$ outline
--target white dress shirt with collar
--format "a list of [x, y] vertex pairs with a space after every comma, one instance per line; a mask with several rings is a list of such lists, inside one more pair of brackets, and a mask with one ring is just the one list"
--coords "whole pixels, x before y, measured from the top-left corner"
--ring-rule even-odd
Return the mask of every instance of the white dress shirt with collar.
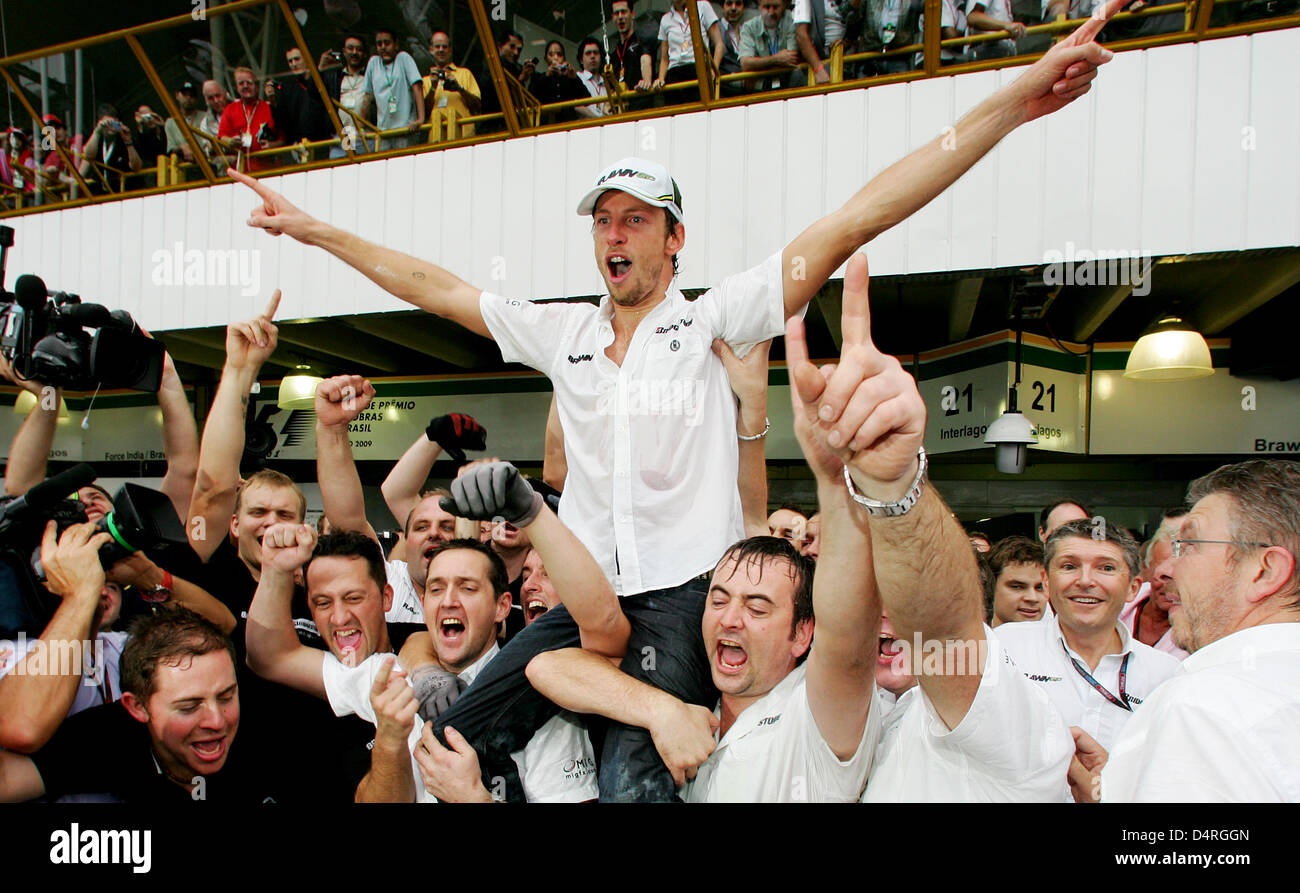
[[1195, 651], [1181, 664], [1186, 673], [1163, 684], [1127, 726], [1102, 773], [1101, 795], [1104, 802], [1300, 802], [1300, 622], [1262, 624], [1236, 632]]
[[[1095, 670], [1089, 670], [1086, 661], [1066, 644], [1056, 615], [1035, 623], [1008, 623], [998, 627], [998, 634], [1008, 654], [1025, 675], [1047, 694], [1068, 725], [1082, 728], [1108, 750], [1115, 744], [1125, 726], [1141, 709], [1156, 687], [1171, 677], [1183, 672], [1178, 660], [1132, 638], [1126, 626], [1115, 624], [1121, 643], [1119, 652], [1102, 656]], [[1123, 685], [1124, 697], [1131, 709], [1125, 709], [1113, 703], [1084, 678], [1075, 661], [1115, 698], [1120, 699], [1120, 671], [1128, 657]]]

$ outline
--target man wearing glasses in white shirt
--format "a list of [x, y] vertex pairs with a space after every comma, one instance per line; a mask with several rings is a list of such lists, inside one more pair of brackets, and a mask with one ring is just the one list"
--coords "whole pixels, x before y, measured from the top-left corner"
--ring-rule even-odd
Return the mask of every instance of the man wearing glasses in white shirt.
[[1300, 802], [1300, 764], [1295, 757], [1300, 734], [1300, 578], [1295, 557], [1300, 553], [1300, 462], [1259, 459], [1222, 467], [1192, 483], [1187, 498], [1193, 506], [1172, 542], [1173, 552], [1157, 572], [1170, 578], [1166, 585], [1175, 642], [1192, 653], [1182, 664], [1187, 674], [1163, 684], [1129, 725], [1109, 755], [1087, 736], [1077, 736], [1079, 764], [1092, 775], [1085, 778], [1095, 799], [1099, 771], [1101, 796], [1107, 801]]

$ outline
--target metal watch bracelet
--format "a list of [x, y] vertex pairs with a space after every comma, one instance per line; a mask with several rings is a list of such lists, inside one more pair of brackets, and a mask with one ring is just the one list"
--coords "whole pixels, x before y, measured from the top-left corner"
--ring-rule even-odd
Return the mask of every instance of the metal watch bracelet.
[[848, 466], [844, 466], [844, 476], [849, 495], [871, 515], [893, 517], [904, 515], [915, 505], [924, 489], [924, 480], [928, 465], [927, 457], [924, 448], [920, 447], [918, 451], [919, 465], [917, 473], [907, 494], [898, 501], [884, 502], [864, 496], [857, 492], [851, 477]]

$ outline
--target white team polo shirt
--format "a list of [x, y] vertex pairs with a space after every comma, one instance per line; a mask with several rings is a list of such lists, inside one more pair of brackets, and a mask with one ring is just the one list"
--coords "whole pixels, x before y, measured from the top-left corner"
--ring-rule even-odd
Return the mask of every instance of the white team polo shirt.
[[606, 295], [599, 305], [517, 301], [484, 292], [480, 300], [481, 313], [506, 362], [523, 362], [548, 376], [554, 385], [569, 467], [559, 514], [597, 560], [620, 596], [676, 586], [712, 569], [727, 547], [745, 536], [737, 483], [738, 461], [735, 403], [725, 369], [710, 347], [720, 337], [743, 355], [748, 345], [781, 335], [785, 322], [780, 251], [748, 271], [728, 277], [692, 302], [675, 287], [638, 325], [621, 368], [604, 354], [614, 339], [611, 301]]
[[[680, 13], [670, 7], [661, 17], [658, 35], [659, 41], [667, 41], [670, 68], [694, 62], [694, 49], [688, 15], [684, 10]], [[710, 3], [703, 0], [697, 0], [697, 8], [704, 45], [709, 52], [713, 50], [707, 33], [713, 23], [717, 22], [718, 18]]]
[[[583, 724], [571, 714], [563, 711], [542, 726], [523, 749], [512, 754], [528, 802], [581, 802], [598, 798], [594, 755]], [[376, 675], [390, 653], [374, 653], [355, 668], [347, 668], [331, 653], [326, 653], [323, 665], [323, 678], [328, 702], [337, 716], [345, 716], [353, 713], [376, 725], [376, 719], [370, 700], [370, 693]], [[494, 643], [476, 662], [458, 675], [471, 684], [481, 670], [500, 650]], [[411, 761], [418, 802], [438, 802], [424, 787], [417, 761], [413, 755]], [[420, 740], [424, 721], [417, 713], [412, 731], [408, 737], [408, 749], [413, 753]]]
[[[1095, 670], [1089, 670], [1086, 661], [1067, 645], [1060, 629], [1058, 615], [1035, 623], [1011, 623], [999, 628], [999, 635], [1008, 654], [1025, 675], [1045, 692], [1068, 725], [1082, 728], [1108, 750], [1118, 741], [1121, 731], [1159, 684], [1183, 671], [1178, 660], [1134, 639], [1122, 624], [1115, 625], [1121, 640], [1121, 653], [1104, 655]], [[1101, 685], [1117, 698], [1120, 694], [1119, 672], [1127, 655], [1128, 659], [1124, 691], [1132, 711], [1116, 706], [1088, 682], [1070, 660], [1075, 660]]]
[[982, 679], [972, 704], [956, 728], [949, 730], [919, 685], [905, 691], [886, 720], [863, 802], [1060, 802], [1068, 795], [1067, 770], [1075, 749], [1071, 733], [1046, 696], [1017, 669], [1004, 652], [994, 631], [985, 626], [987, 653]]
[[742, 712], [683, 791], [683, 798], [688, 802], [854, 802], [862, 795], [880, 730], [882, 712], [875, 690], [862, 739], [856, 753], [846, 761], [839, 760], [824, 740], [814, 718], [807, 698], [806, 663], [797, 667], [763, 697]]
[[398, 560], [389, 561], [385, 560], [385, 567], [387, 582], [393, 589], [393, 598], [390, 608], [385, 614], [386, 622], [411, 623], [424, 623], [424, 618], [421, 595], [416, 589], [410, 575], [408, 563]]
[[1285, 622], [1257, 626], [1235, 632], [1192, 653], [1182, 664], [1186, 672], [1164, 683], [1126, 727], [1102, 774], [1101, 799], [1116, 802], [1300, 802], [1300, 622]]

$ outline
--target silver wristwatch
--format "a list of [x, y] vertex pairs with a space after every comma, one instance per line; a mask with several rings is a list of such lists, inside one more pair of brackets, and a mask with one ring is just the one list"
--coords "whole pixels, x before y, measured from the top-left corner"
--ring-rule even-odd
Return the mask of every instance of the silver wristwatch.
[[916, 476], [908, 492], [900, 500], [892, 502], [884, 502], [861, 495], [856, 490], [847, 465], [844, 468], [844, 477], [850, 496], [871, 515], [891, 517], [904, 515], [915, 505], [924, 489], [924, 480], [928, 465], [925, 449], [921, 446], [918, 450], [919, 466]]

